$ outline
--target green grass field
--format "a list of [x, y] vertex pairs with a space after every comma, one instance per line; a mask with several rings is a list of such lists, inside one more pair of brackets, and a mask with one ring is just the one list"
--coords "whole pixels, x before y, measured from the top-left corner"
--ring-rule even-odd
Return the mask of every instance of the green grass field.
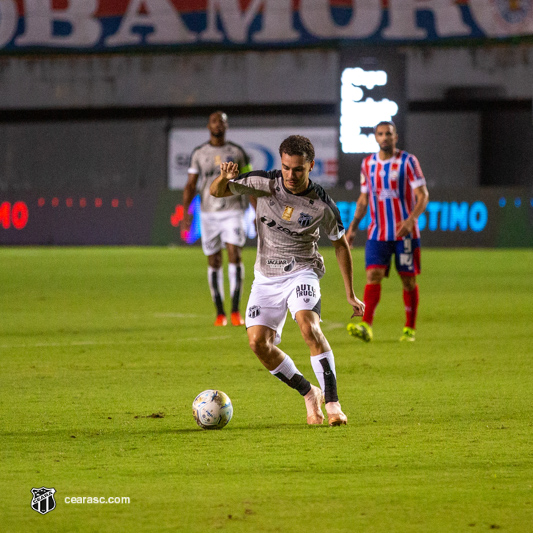
[[[511, 532], [533, 531], [533, 303], [532, 280], [533, 250], [424, 250], [420, 309], [416, 344], [398, 343], [404, 319], [400, 282], [395, 274], [385, 282], [374, 325], [375, 341], [368, 346], [348, 336], [345, 327], [350, 315], [332, 248], [323, 249], [328, 270], [323, 280], [323, 327], [336, 355], [340, 400], [349, 419], [347, 427], [307, 427], [303, 399], [264, 370], [248, 347], [244, 328], [213, 328], [214, 312], [207, 289], [205, 259], [198, 248], [1, 248], [0, 371], [1, 431], [0, 530], [8, 532], [222, 531], [233, 532], [471, 532], [495, 529]], [[234, 403], [234, 419], [221, 431], [201, 431], [192, 419], [191, 404], [197, 393], [210, 387], [225, 390]], [[288, 319], [281, 346], [315, 385], [306, 348], [294, 323]], [[56, 509], [43, 516], [31, 509], [31, 488], [55, 487]], [[130, 497], [130, 504], [67, 504], [65, 497]], [[356, 293], [362, 298], [364, 283], [363, 251], [354, 251]], [[255, 250], [245, 249], [246, 300], [251, 282]]]

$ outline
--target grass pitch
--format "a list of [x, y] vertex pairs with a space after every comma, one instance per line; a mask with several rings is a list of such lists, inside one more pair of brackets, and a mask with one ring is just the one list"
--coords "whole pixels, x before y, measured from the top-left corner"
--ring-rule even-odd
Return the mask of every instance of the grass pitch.
[[[335, 352], [341, 402], [349, 420], [347, 427], [307, 427], [303, 399], [264, 370], [248, 347], [244, 328], [213, 328], [214, 312], [207, 289], [205, 259], [199, 249], [123, 248], [5, 248], [1, 250], [0, 376], [1, 530], [8, 532], [206, 531], [249, 532], [453, 532], [490, 530], [531, 532], [533, 521], [533, 422], [532, 418], [533, 350], [532, 250], [423, 250], [423, 275], [419, 278], [421, 302], [416, 343], [399, 344], [404, 317], [400, 283], [395, 273], [385, 282], [374, 325], [375, 341], [367, 345], [348, 336], [345, 329], [350, 314], [332, 248], [323, 249], [328, 270], [323, 280], [323, 328]], [[234, 403], [234, 419], [222, 431], [203, 431], [196, 426], [191, 413], [192, 399], [207, 387], [225, 390]], [[306, 349], [295, 324], [288, 319], [281, 346], [315, 385]], [[31, 509], [31, 488], [55, 487], [56, 509], [43, 516]], [[65, 503], [71, 497], [130, 497], [130, 504]], [[362, 296], [364, 284], [363, 254], [354, 250], [356, 294]], [[247, 299], [256, 251], [245, 249]]]

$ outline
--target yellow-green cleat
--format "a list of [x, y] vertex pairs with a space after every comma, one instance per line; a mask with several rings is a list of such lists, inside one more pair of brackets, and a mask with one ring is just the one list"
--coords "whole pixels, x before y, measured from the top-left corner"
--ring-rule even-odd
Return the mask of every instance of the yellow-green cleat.
[[404, 327], [403, 329], [403, 333], [399, 340], [401, 341], [414, 342], [415, 340], [415, 330], [409, 327]]
[[373, 337], [372, 327], [368, 323], [364, 322], [361, 322], [357, 324], [350, 323], [347, 325], [347, 329], [348, 333], [352, 336], [360, 339], [365, 342], [369, 342], [372, 341]]

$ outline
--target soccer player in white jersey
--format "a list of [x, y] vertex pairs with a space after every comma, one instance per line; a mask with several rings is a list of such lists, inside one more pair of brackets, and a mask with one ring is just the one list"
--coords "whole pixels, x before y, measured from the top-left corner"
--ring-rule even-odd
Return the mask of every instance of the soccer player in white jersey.
[[246, 204], [243, 198], [217, 199], [209, 195], [209, 188], [213, 180], [219, 173], [220, 164], [226, 162], [235, 162], [242, 173], [251, 170], [249, 158], [243, 148], [238, 145], [226, 140], [226, 132], [228, 124], [227, 115], [220, 110], [209, 115], [208, 128], [210, 135], [209, 141], [194, 149], [190, 160], [188, 180], [183, 193], [184, 221], [184, 231], [190, 230], [192, 216], [188, 213], [190, 205], [196, 193], [197, 184], [199, 185], [201, 200], [201, 239], [203, 252], [208, 257], [208, 283], [217, 314], [214, 326], [227, 326], [227, 319], [224, 307], [224, 285], [222, 249], [226, 247], [228, 255], [228, 273], [231, 297], [231, 312], [230, 319], [233, 326], [242, 326], [244, 322], [239, 310], [244, 274], [241, 252], [246, 240], [244, 224], [244, 212]]
[[[233, 163], [223, 163], [220, 168], [220, 174], [211, 185], [210, 192], [219, 199], [247, 193], [257, 197], [257, 221], [258, 243], [254, 280], [246, 311], [246, 325], [250, 347], [270, 373], [300, 393], [305, 399], [308, 424], [323, 424], [324, 418], [321, 406], [324, 401], [330, 427], [346, 424], [347, 419], [338, 400], [335, 362], [332, 350], [320, 327], [321, 297], [319, 280], [325, 272], [323, 258], [318, 252], [319, 228], [323, 228], [333, 244], [344, 283], [347, 300], [353, 311], [353, 316], [362, 316], [365, 306], [354, 294], [352, 275], [353, 271], [351, 255], [337, 207], [321, 187], [311, 181], [309, 175], [314, 166], [314, 147], [307, 138], [293, 134], [280, 144], [281, 170], [254, 171], [239, 175], [237, 165]], [[312, 366], [321, 388], [311, 384], [296, 367], [291, 357], [278, 348], [288, 309], [292, 314], [310, 351]]]
[[414, 155], [396, 148], [398, 136], [393, 122], [384, 121], [375, 126], [375, 137], [380, 147], [380, 151], [365, 158], [361, 167], [361, 190], [353, 220], [348, 229], [346, 237], [349, 244], [353, 244], [358, 225], [365, 215], [369, 204], [371, 217], [365, 251], [367, 282], [364, 293], [365, 311], [362, 322], [358, 324], [348, 323], [348, 332], [353, 336], [367, 342], [373, 339], [372, 325], [375, 311], [380, 299], [382, 279], [389, 275], [392, 255], [395, 257], [395, 265], [402, 281], [406, 320], [400, 341], [415, 342], [415, 332], [419, 298], [419, 292], [416, 277], [421, 272], [420, 253], [420, 233], [417, 220], [427, 206], [429, 195], [425, 179], [418, 161]]

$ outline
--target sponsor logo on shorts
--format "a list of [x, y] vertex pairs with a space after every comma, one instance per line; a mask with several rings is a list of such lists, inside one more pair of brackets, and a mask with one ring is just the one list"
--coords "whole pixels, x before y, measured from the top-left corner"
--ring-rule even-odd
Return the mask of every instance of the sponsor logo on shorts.
[[316, 298], [316, 292], [315, 288], [311, 285], [307, 284], [301, 284], [297, 286], [296, 287], [296, 295], [298, 298], [303, 297], [307, 297]]
[[405, 266], [412, 268], [413, 264], [413, 256], [412, 254], [408, 254], [402, 253], [399, 257], [400, 261], [400, 265]]
[[302, 212], [299, 217], [298, 219], [298, 223], [303, 227], [309, 227], [313, 218], [311, 215]]
[[248, 317], [252, 319], [253, 319], [259, 316], [260, 314], [260, 312], [261, 306], [251, 306], [248, 310]]

